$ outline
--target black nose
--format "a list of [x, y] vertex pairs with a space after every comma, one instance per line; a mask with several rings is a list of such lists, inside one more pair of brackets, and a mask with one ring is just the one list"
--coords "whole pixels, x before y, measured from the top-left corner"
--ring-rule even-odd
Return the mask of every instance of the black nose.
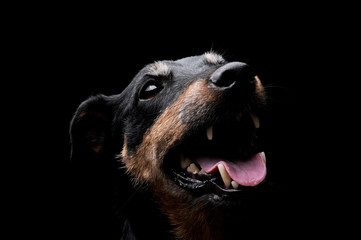
[[217, 87], [227, 89], [236, 87], [236, 86], [248, 91], [253, 89], [255, 84], [255, 78], [254, 80], [255, 75], [252, 70], [250, 66], [244, 63], [240, 62], [232, 62], [223, 66], [218, 69], [212, 74], [210, 78], [210, 82], [217, 86]]

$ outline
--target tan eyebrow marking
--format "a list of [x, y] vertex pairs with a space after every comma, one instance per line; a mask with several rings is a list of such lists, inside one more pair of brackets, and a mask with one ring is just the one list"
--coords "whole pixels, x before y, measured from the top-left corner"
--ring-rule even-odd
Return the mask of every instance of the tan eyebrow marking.
[[225, 62], [224, 58], [222, 56], [211, 51], [209, 52], [204, 53], [204, 58], [207, 63], [214, 64], [220, 64]]
[[148, 70], [148, 72], [147, 74], [152, 76], [159, 77], [168, 77], [171, 73], [171, 71], [167, 64], [164, 64], [166, 63], [159, 61], [157, 61], [151, 65]]

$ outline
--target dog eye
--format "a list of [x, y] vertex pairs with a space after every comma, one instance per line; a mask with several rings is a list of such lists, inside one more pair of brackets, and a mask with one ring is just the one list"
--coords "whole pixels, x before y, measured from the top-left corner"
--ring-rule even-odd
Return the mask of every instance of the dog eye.
[[151, 81], [152, 82], [149, 82], [141, 89], [139, 97], [141, 100], [145, 100], [150, 99], [156, 96], [163, 88], [159, 83]]

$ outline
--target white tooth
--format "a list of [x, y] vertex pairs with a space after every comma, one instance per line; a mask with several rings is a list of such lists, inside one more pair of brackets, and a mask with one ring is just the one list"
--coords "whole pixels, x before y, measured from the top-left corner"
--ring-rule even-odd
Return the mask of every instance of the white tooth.
[[254, 114], [250, 114], [251, 117], [254, 124], [255, 128], [259, 128], [260, 126], [260, 122], [258, 116]]
[[239, 185], [237, 182], [233, 181], [232, 180], [231, 184], [234, 189], [238, 189]]
[[198, 173], [198, 174], [203, 175], [207, 174], [202, 168]]
[[198, 173], [199, 172], [199, 168], [193, 163], [191, 163], [187, 169], [187, 172], [192, 173]]
[[222, 165], [224, 164], [220, 164], [217, 166], [223, 181], [226, 189], [230, 188], [232, 179], [231, 179], [226, 170], [224, 166]]
[[209, 126], [211, 127], [207, 128], [206, 132], [208, 140], [212, 140], [213, 138], [213, 126]]
[[261, 154], [261, 156], [265, 163], [266, 163], [266, 156], [264, 152], [259, 153]]
[[181, 154], [180, 157], [180, 164], [182, 169], [186, 169], [192, 162], [191, 162], [190, 158], [186, 157], [185, 158], [183, 154]]

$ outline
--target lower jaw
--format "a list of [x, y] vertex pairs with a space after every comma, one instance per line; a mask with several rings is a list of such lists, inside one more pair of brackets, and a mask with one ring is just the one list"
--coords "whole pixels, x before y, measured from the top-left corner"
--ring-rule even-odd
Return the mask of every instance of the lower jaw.
[[185, 192], [189, 195], [191, 195], [193, 199], [202, 200], [210, 203], [221, 204], [234, 204], [239, 203], [243, 196], [248, 190], [247, 188], [233, 189], [225, 189], [221, 187], [217, 184], [217, 180], [219, 183], [219, 179], [211, 178], [207, 180], [201, 181], [196, 179], [186, 178], [177, 173], [173, 170], [172, 174], [174, 179], [173, 180], [177, 187], [181, 188], [183, 193]]
[[[174, 195], [178, 198], [187, 199], [193, 202], [202, 202], [205, 204], [212, 204], [209, 206], [223, 207], [230, 208], [236, 207], [240, 207], [246, 201], [253, 196], [257, 196], [261, 193], [265, 192], [267, 187], [266, 181], [263, 182], [256, 186], [249, 187], [241, 186], [237, 189], [227, 189], [219, 185], [221, 180], [222, 179], [216, 178], [216, 177], [201, 181], [201, 180], [194, 178], [181, 176], [181, 174], [172, 169], [170, 175], [174, 179], [170, 179], [170, 180], [174, 189], [173, 193], [177, 193]], [[183, 194], [184, 198], [182, 196]]]

